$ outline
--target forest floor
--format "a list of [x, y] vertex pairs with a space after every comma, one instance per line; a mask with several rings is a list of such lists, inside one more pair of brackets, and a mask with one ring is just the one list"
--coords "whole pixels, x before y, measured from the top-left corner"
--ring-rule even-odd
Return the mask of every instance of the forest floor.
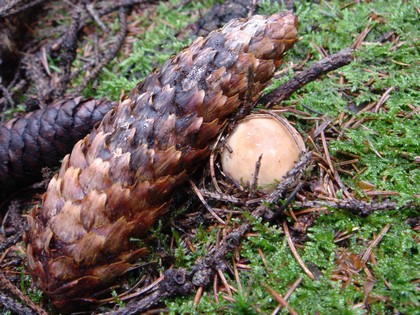
[[[109, 291], [94, 312], [101, 313], [130, 314], [129, 310], [144, 307], [144, 299], [157, 290], [160, 277], [168, 268], [184, 268], [189, 271], [212, 252], [220, 261], [208, 286], [189, 294], [170, 294], [148, 309], [150, 313], [197, 314], [418, 314], [420, 307], [419, 295], [420, 287], [419, 221], [420, 205], [420, 95], [418, 86], [420, 29], [419, 25], [420, 1], [372, 1], [292, 1], [294, 12], [299, 18], [299, 42], [288, 52], [283, 65], [265, 93], [269, 93], [320, 60], [348, 48], [353, 48], [352, 62], [305, 85], [287, 99], [271, 104], [269, 110], [288, 119], [302, 135], [311, 158], [302, 162], [301, 177], [271, 201], [259, 192], [234, 191], [221, 172], [217, 156], [193, 177], [198, 190], [186, 187], [187, 194], [177, 194], [168, 219], [160, 221], [150, 233], [148, 268], [133, 271]], [[202, 19], [213, 3], [209, 1], [172, 1], [134, 5], [125, 12], [115, 10], [94, 20], [93, 16], [113, 2], [98, 8], [88, 3], [92, 18], [77, 22], [76, 10], [65, 1], [43, 3], [43, 16], [30, 25], [32, 51], [28, 51], [22, 68], [17, 56], [8, 65], [15, 63], [15, 72], [8, 73], [3, 69], [0, 116], [4, 121], [71, 95], [117, 100], [154, 69], [191, 42], [197, 27], [196, 21]], [[2, 224], [0, 263], [1, 272], [0, 311], [8, 315], [20, 310], [57, 314], [25, 270], [25, 245], [21, 237], [25, 225], [23, 217], [35, 203], [39, 203], [45, 186], [37, 186], [16, 193], [0, 204]], [[71, 26], [80, 28], [70, 46], [73, 58], [39, 48], [61, 38]], [[260, 14], [270, 14], [284, 10], [284, 6], [264, 1], [258, 8]], [[237, 246], [221, 254], [220, 249], [234, 233], [240, 234]], [[257, 104], [254, 111], [267, 110], [263, 104]], [[29, 49], [23, 42], [17, 50]], [[262, 212], [256, 212], [261, 204], [266, 206]], [[197, 195], [205, 199], [205, 208]], [[256, 219], [255, 213], [264, 214]]]

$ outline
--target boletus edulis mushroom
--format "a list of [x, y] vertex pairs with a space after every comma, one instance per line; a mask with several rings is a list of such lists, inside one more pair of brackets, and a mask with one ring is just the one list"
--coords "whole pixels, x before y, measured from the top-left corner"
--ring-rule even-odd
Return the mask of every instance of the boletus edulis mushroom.
[[227, 139], [221, 154], [221, 158], [222, 168], [226, 175], [239, 184], [245, 185], [249, 185], [253, 180], [257, 162], [262, 154], [259, 168], [257, 182], [259, 190], [268, 193], [273, 191], [284, 175], [293, 168], [295, 164], [299, 159], [300, 154], [305, 151], [305, 145], [301, 136], [291, 124], [285, 119], [275, 115], [265, 114], [254, 114], [248, 116], [239, 123], [230, 134]]

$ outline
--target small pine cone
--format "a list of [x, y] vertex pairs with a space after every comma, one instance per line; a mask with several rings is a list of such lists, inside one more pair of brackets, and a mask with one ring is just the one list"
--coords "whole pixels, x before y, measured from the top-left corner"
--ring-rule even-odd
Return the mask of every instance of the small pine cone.
[[96, 123], [100, 122], [104, 116], [116, 103], [103, 100], [82, 99], [80, 96], [56, 103], [44, 109], [40, 109], [0, 125], [0, 190], [8, 190], [18, 185], [30, 184], [41, 178], [41, 168], [57, 165], [59, 160], [70, 152], [75, 143], [87, 135]]
[[56, 307], [63, 309], [89, 299], [94, 293], [131, 269], [136, 261], [145, 254], [145, 249], [137, 247], [130, 239], [144, 237], [151, 226], [165, 211], [173, 190], [180, 186], [205, 158], [209, 156], [210, 147], [229, 115], [242, 105], [255, 101], [280, 64], [284, 53], [297, 41], [297, 18], [289, 12], [268, 17], [254, 16], [245, 20], [233, 20], [222, 29], [211, 32], [207, 38], [198, 38], [190, 46], [165, 63], [160, 70], [152, 73], [128, 95], [126, 99], [108, 113], [98, 127], [89, 135], [74, 146], [72, 153], [64, 158], [60, 172], [53, 178], [43, 199], [43, 208], [34, 208], [29, 218], [30, 229], [27, 235], [27, 254], [29, 271]]

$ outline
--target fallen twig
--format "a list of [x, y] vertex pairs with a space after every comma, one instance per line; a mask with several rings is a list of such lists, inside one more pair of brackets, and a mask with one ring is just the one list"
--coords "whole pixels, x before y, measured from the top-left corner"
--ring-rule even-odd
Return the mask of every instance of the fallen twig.
[[315, 276], [313, 274], [309, 269], [304, 263], [302, 259], [298, 253], [291, 238], [287, 224], [284, 220], [282, 224], [285, 235], [291, 251], [298, 263], [307, 275], [307, 276], [313, 280], [315, 280]]
[[18, 302], [14, 299], [8, 296], [2, 292], [0, 292], [0, 303], [6, 311], [7, 310], [15, 312], [17, 314], [23, 314], [28, 315], [37, 314], [36, 312]]
[[376, 237], [369, 246], [366, 250], [361, 258], [361, 265], [359, 270], [363, 268], [366, 264], [373, 250], [379, 243], [382, 239], [385, 234], [387, 233], [391, 226], [389, 223], [385, 225], [385, 226]]
[[263, 104], [266, 108], [270, 107], [274, 104], [277, 104], [284, 100], [289, 98], [293, 93], [305, 85], [317, 79], [323, 75], [329, 72], [349, 64], [353, 58], [353, 51], [351, 48], [347, 48], [337, 53], [322, 59], [301, 72], [287, 82], [281, 85], [270, 93], [268, 93], [260, 98], [259, 103]]
[[270, 287], [266, 285], [262, 284], [262, 285], [269, 293], [282, 307], [287, 308], [288, 312], [293, 315], [297, 315], [298, 314], [294, 309], [290, 307], [286, 300], [278, 293], [273, 289]]
[[104, 313], [102, 315], [123, 315], [138, 314], [148, 309], [161, 300], [176, 294], [181, 294], [185, 295], [194, 292], [194, 287], [189, 280], [187, 273], [184, 268], [178, 269], [170, 269], [166, 271], [164, 275], [163, 280], [159, 282], [159, 286], [154, 288], [156, 290], [139, 300], [133, 300], [129, 302], [121, 309]]
[[[35, 313], [35, 314], [44, 315], [48, 315], [48, 313], [39, 306], [37, 305], [32, 301], [25, 295], [13, 284], [6, 278], [2, 272], [0, 272], [0, 288], [3, 289], [7, 290], [7, 291], [15, 296], [25, 303], [28, 307], [34, 311], [35, 312], [30, 312], [30, 314]], [[21, 307], [20, 303], [13, 301], [13, 303], [9, 303], [7, 302], [11, 302], [6, 298], [8, 297], [3, 297], [0, 293], [0, 298], [5, 301], [6, 301], [11, 308], [15, 311]]]
[[54, 91], [54, 99], [59, 99], [63, 98], [68, 85], [71, 79], [71, 66], [77, 55], [76, 51], [78, 46], [77, 43], [78, 28], [80, 24], [81, 14], [80, 8], [76, 6], [72, 15], [71, 23], [65, 35], [65, 39], [61, 47], [60, 61], [62, 72], [62, 76], [59, 81], [58, 85]]
[[15, 105], [11, 94], [7, 88], [2, 84], [0, 82], [0, 91], [3, 93], [4, 97], [8, 103], [8, 104], [10, 107], [14, 107]]
[[299, 202], [300, 201], [295, 202], [293, 206], [296, 208], [304, 208], [325, 207], [329, 207], [336, 208], [344, 210], [363, 216], [367, 216], [371, 214], [376, 211], [393, 210], [398, 209], [403, 210], [414, 209], [418, 209], [420, 205], [413, 201], [408, 202], [402, 205], [400, 205], [395, 202], [388, 201], [380, 202], [367, 202], [359, 200], [354, 199], [350, 200], [341, 200], [337, 199], [332, 201], [330, 200], [318, 200]]
[[203, 197], [200, 191], [192, 180], [189, 180], [189, 182], [193, 190], [202, 203], [212, 216], [219, 222], [224, 225], [226, 225], [226, 222], [221, 219], [208, 204]]
[[102, 22], [98, 13], [94, 6], [94, 3], [85, 3], [84, 5], [86, 9], [86, 10], [96, 23], [101, 29], [105, 33], [109, 31], [108, 27]]
[[[286, 293], [283, 298], [286, 302], [288, 299], [294, 291], [299, 286], [303, 279], [304, 278], [298, 278], [292, 285], [289, 289], [287, 293]], [[276, 315], [283, 307], [283, 306], [280, 302], [277, 308], [273, 311], [271, 315]]]
[[278, 184], [274, 192], [267, 196], [257, 209], [253, 213], [253, 217], [260, 217], [263, 215], [266, 220], [271, 220], [274, 215], [268, 208], [268, 206], [273, 204], [283, 197], [284, 192], [288, 190], [293, 184], [297, 183], [299, 179], [305, 170], [307, 168], [312, 156], [312, 152], [306, 152], [301, 158], [300, 160], [291, 171], [287, 173], [286, 177]]
[[4, 18], [13, 15], [17, 14], [30, 8], [36, 5], [43, 3], [46, 0], [36, 0], [32, 1], [18, 0], [14, 0], [12, 1], [5, 1], [3, 6], [0, 7], [0, 18]]

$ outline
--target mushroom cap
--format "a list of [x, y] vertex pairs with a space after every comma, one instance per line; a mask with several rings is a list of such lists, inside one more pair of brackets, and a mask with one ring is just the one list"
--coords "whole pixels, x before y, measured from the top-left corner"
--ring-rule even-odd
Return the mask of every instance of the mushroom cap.
[[248, 184], [252, 182], [254, 175], [256, 163], [262, 153], [261, 163], [258, 175], [258, 186], [260, 190], [266, 193], [272, 192], [277, 184], [286, 173], [291, 170], [299, 159], [300, 154], [305, 151], [305, 144], [300, 134], [292, 127], [288, 121], [280, 117], [267, 114], [255, 114], [247, 117], [238, 124], [229, 136], [223, 149], [221, 155], [222, 168], [226, 175], [239, 184]]

